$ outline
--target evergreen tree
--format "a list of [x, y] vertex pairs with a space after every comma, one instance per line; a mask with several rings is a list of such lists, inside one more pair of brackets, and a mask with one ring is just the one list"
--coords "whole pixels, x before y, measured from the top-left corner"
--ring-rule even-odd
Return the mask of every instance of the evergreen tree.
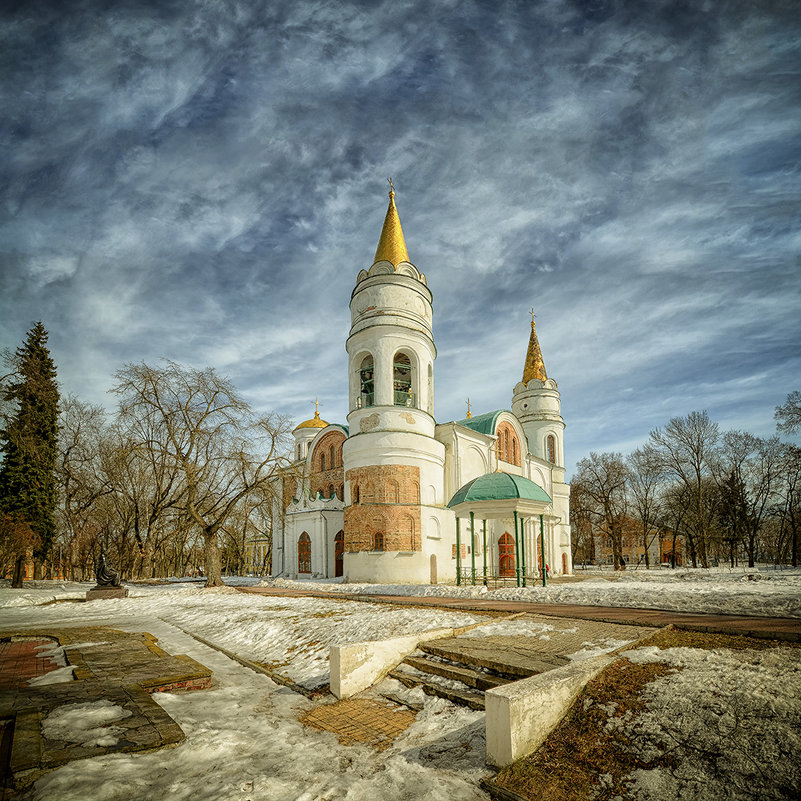
[[0, 436], [0, 451], [2, 458], [0, 469], [0, 512], [28, 525], [38, 539], [39, 545], [34, 555], [39, 563], [48, 557], [55, 533], [54, 513], [57, 501], [57, 491], [55, 473], [57, 446], [59, 392], [56, 381], [56, 369], [47, 347], [48, 333], [40, 321], [28, 333], [26, 340], [13, 356], [14, 372], [4, 389], [3, 396], [8, 411]]

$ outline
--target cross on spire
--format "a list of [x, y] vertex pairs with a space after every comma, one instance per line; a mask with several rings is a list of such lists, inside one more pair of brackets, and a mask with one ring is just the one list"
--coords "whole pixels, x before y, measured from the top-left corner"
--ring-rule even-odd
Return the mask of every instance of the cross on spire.
[[467, 414], [466, 416], [468, 420], [472, 417], [471, 406], [471, 402], [469, 396], [467, 399]]

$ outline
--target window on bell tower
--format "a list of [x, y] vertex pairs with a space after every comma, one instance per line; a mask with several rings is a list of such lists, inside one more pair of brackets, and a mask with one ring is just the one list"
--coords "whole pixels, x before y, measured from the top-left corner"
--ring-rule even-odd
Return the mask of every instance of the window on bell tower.
[[364, 357], [361, 364], [359, 373], [360, 383], [360, 387], [359, 406], [365, 407], [374, 405], [374, 364], [372, 356], [369, 355]]
[[401, 352], [395, 354], [393, 362], [393, 401], [394, 405], [405, 406], [416, 406], [415, 399], [412, 390], [412, 368], [411, 361], [408, 355]]
[[548, 435], [546, 440], [547, 456], [548, 461], [554, 464], [556, 463], [556, 441], [554, 435]]

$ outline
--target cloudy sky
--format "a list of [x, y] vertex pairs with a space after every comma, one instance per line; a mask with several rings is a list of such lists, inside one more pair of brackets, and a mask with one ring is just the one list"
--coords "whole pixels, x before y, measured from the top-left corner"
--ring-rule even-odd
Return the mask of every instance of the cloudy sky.
[[371, 264], [386, 209], [387, 176], [392, 176], [410, 258], [428, 277], [435, 305], [437, 420], [462, 419], [470, 395], [475, 413], [510, 406], [512, 386], [521, 378], [532, 305], [547, 369], [561, 390], [569, 466], [592, 450], [630, 450], [671, 417], [703, 409], [722, 425], [771, 435], [774, 407], [801, 384], [801, 20], [796, 0], [656, 0], [651, 2], [555, 0], [393, 0], [386, 2], [217, 0], [40, 2], [23, 0], [0, 11], [0, 345], [14, 349], [38, 318], [46, 325], [63, 392], [114, 408], [113, 373], [127, 362], [165, 358], [227, 374], [257, 408], [309, 418], [319, 395], [324, 419], [345, 422], [348, 303], [358, 270]]

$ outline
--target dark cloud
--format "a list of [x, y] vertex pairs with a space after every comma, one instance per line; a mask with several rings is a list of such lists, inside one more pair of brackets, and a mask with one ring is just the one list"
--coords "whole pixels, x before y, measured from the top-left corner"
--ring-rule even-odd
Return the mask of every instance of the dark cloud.
[[15, 347], [33, 320], [45, 320], [64, 390], [107, 405], [113, 372], [126, 362], [169, 358], [214, 367], [231, 376], [257, 405], [307, 417], [318, 394], [327, 420], [345, 420], [348, 300], [358, 270], [370, 264], [385, 211], [385, 177], [392, 174], [411, 259], [427, 274], [435, 296], [438, 419], [462, 418], [468, 394], [476, 410], [508, 406], [526, 352], [529, 307], [535, 306], [546, 364], [563, 392], [569, 463], [593, 449], [626, 449], [672, 416], [705, 407], [724, 424], [769, 434], [773, 408], [799, 382], [799, 211], [801, 147], [801, 27], [794, 2], [477, 2], [87, 2], [6, 4], [0, 22], [0, 146], [0, 243], [3, 346]]

